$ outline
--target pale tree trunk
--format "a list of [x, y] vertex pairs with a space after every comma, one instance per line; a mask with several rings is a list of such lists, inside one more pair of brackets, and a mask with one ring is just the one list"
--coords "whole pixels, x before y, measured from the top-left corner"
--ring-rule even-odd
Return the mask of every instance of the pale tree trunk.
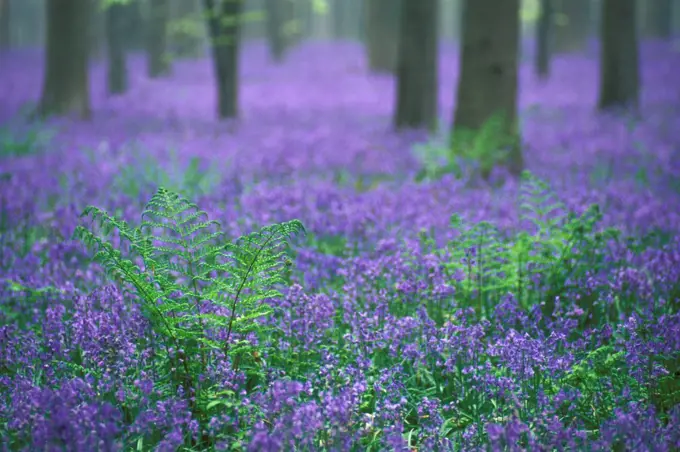
[[551, 33], [553, 21], [553, 0], [540, 0], [540, 14], [536, 28], [535, 72], [540, 78], [544, 79], [548, 77], [550, 72], [551, 48]]
[[514, 174], [520, 173], [523, 166], [520, 133], [517, 121], [518, 65], [520, 29], [520, 0], [466, 0], [463, 5], [462, 18], [462, 36], [459, 77], [457, 88], [451, 147], [454, 155], [469, 155], [470, 150], [480, 133], [484, 133], [484, 142], [491, 148], [484, 150], [494, 156], [493, 162], [485, 161], [481, 168], [482, 176], [487, 177], [494, 165], [505, 165]]
[[585, 49], [590, 38], [592, 29], [591, 8], [590, 0], [555, 0], [556, 21], [555, 26], [555, 50], [559, 53], [579, 52]]
[[90, 19], [91, 23], [89, 27], [89, 60], [98, 60], [104, 55], [105, 41], [105, 31], [106, 20], [104, 8], [106, 6], [100, 1], [91, 2], [90, 11]]
[[348, 0], [332, 0], [331, 5], [332, 23], [333, 39], [344, 39], [348, 37], [346, 24], [349, 18], [346, 16]]
[[91, 15], [90, 10], [91, 0], [51, 0], [46, 2], [47, 24], [44, 79], [41, 98], [34, 116], [41, 117], [75, 114], [84, 119], [88, 119], [91, 114], [90, 106], [88, 72], [88, 57], [89, 49], [88, 40]]
[[11, 46], [11, 29], [10, 31], [11, 15], [10, 0], [0, 0], [0, 49], [9, 49]]
[[174, 55], [180, 58], [192, 58], [201, 56], [203, 53], [204, 35], [202, 28], [204, 23], [202, 18], [200, 0], [174, 0], [171, 5], [171, 22], [169, 27], [170, 31], [170, 40]]
[[125, 93], [128, 87], [127, 67], [126, 60], [128, 29], [129, 10], [130, 4], [114, 3], [106, 7], [106, 26], [107, 48], [108, 61], [107, 84], [109, 94], [115, 95]]
[[151, 78], [156, 78], [169, 75], [171, 71], [170, 57], [167, 46], [168, 42], [168, 25], [170, 10], [169, 0], [149, 0], [149, 8], [147, 22], [146, 50], [147, 52], [147, 75]]
[[217, 111], [219, 119], [232, 119], [238, 117], [239, 109], [239, 96], [238, 83], [240, 39], [240, 27], [243, 8], [243, 0], [204, 0], [204, 6], [210, 38], [215, 78], [217, 89]]
[[266, 29], [267, 39], [270, 57], [274, 62], [279, 63], [283, 60], [286, 49], [286, 37], [284, 33], [285, 18], [284, 14], [286, 6], [281, 0], [265, 0], [266, 12]]
[[639, 103], [639, 67], [638, 44], [636, 21], [636, 7], [635, 0], [602, 0], [601, 26], [600, 89], [598, 105], [600, 110], [627, 108], [636, 109]]
[[401, 4], [402, 0], [366, 0], [366, 46], [368, 55], [369, 69], [373, 72], [394, 72], [396, 68], [399, 26], [399, 20]]
[[397, 75], [397, 94], [394, 126], [399, 129], [404, 128], [421, 128], [426, 127], [433, 131], [437, 127], [438, 97], [438, 0], [402, 0], [402, 6], [399, 40]]

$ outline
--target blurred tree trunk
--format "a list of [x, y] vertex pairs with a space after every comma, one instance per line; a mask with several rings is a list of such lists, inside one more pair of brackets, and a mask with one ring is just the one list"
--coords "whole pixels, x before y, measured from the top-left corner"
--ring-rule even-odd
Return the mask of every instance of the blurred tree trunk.
[[270, 56], [274, 62], [279, 63], [283, 60], [286, 47], [286, 39], [284, 25], [285, 18], [284, 13], [285, 4], [280, 0], [265, 0], [266, 12], [266, 30], [269, 52]]
[[91, 24], [89, 27], [89, 60], [96, 60], [100, 58], [104, 55], [105, 43], [105, 29], [106, 19], [104, 9], [106, 5], [102, 2], [92, 2], [90, 9], [90, 16]]
[[11, 15], [10, 0], [0, 0], [0, 49], [9, 49], [11, 46], [11, 29], [10, 31]]
[[313, 36], [314, 26], [314, 13], [312, 1], [308, 0], [283, 0], [291, 3], [293, 12], [292, 17], [296, 19], [297, 24], [296, 28], [297, 40], [299, 41], [305, 38], [309, 38]]
[[602, 110], [631, 107], [637, 108], [639, 101], [639, 69], [638, 40], [636, 22], [636, 7], [635, 0], [603, 0], [601, 16], [601, 43], [602, 47], [600, 59], [600, 89], [598, 107]]
[[348, 19], [346, 16], [348, 0], [333, 0], [331, 4], [330, 12], [332, 16], [332, 26], [333, 38], [338, 40], [348, 38], [346, 23]]
[[402, 0], [367, 0], [366, 11], [367, 16], [366, 25], [366, 44], [370, 70], [374, 72], [394, 72], [396, 68], [399, 27], [399, 19]]
[[89, 93], [88, 64], [89, 45], [88, 44], [89, 28], [91, 24], [90, 0], [53, 0], [46, 2], [47, 24], [45, 60], [42, 94], [34, 116], [43, 117], [58, 115], [76, 114], [83, 119], [89, 119], [91, 114]]
[[243, 40], [254, 39], [260, 39], [266, 36], [266, 13], [265, 0], [247, 0], [244, 4], [244, 8], [243, 15], [244, 19], [241, 26], [241, 35]]
[[556, 0], [555, 9], [555, 50], [559, 53], [579, 52], [585, 49], [590, 38], [592, 29], [591, 10], [591, 0]]
[[168, 24], [170, 11], [169, 6], [169, 0], [149, 0], [149, 9], [147, 21], [146, 52], [147, 50], [147, 73], [150, 78], [156, 78], [167, 75], [171, 72], [170, 59], [167, 48], [168, 38]]
[[551, 32], [553, 21], [553, 0], [540, 0], [540, 15], [536, 27], [536, 41], [535, 64], [535, 73], [541, 78], [548, 78], [550, 70], [551, 48]]
[[241, 16], [243, 11], [243, 0], [203, 0], [210, 37], [214, 71], [217, 88], [218, 103], [218, 118], [223, 119], [238, 118], [239, 107], [238, 84], [240, 33]]
[[130, 4], [114, 3], [106, 6], [106, 28], [107, 46], [108, 64], [107, 83], [109, 95], [121, 94], [127, 91], [128, 83], [126, 59], [128, 28], [128, 16]]
[[127, 40], [128, 44], [128, 50], [146, 50], [146, 25], [142, 11], [142, 0], [135, 0], [128, 3], [128, 28], [127, 26], [128, 36]]
[[204, 25], [201, 14], [201, 6], [199, 0], [174, 0], [172, 4], [172, 11], [170, 25], [170, 39], [173, 50], [173, 54], [180, 58], [187, 58], [198, 57], [203, 54], [203, 40], [204, 36], [203, 29]]
[[[493, 160], [480, 162], [482, 175], [486, 178], [495, 164], [505, 164], [514, 175], [520, 173], [523, 166], [520, 133], [517, 121], [518, 63], [520, 29], [520, 0], [464, 0], [462, 14], [462, 38], [460, 60], [460, 73], [457, 88], [451, 147], [454, 155], [468, 155], [478, 136], [483, 133], [485, 143], [491, 148], [483, 150], [493, 154]], [[497, 155], [500, 151], [505, 152], [503, 156]]]
[[644, 4], [644, 24], [643, 29], [646, 36], [663, 39], [670, 39], [673, 31], [673, 0], [645, 0]]
[[348, 7], [347, 17], [351, 19], [347, 21], [348, 33], [350, 36], [360, 41], [365, 41], [366, 35], [367, 22], [365, 0], [348, 0]]
[[438, 0], [402, 0], [401, 22], [398, 45], [397, 88], [396, 108], [394, 122], [395, 128], [421, 128], [426, 127], [431, 130], [435, 130], [437, 125], [438, 101]]

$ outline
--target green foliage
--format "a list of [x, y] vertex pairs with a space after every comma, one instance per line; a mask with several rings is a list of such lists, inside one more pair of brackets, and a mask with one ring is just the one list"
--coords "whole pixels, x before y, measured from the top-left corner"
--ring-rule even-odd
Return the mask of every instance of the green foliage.
[[571, 212], [558, 198], [548, 184], [526, 171], [522, 177], [520, 193], [520, 218], [528, 225], [528, 230], [517, 231], [513, 234], [503, 234], [493, 225], [485, 221], [469, 226], [457, 214], [451, 217], [451, 227], [460, 232], [459, 236], [449, 242], [443, 253], [447, 260], [445, 268], [455, 281], [457, 300], [475, 308], [478, 314], [488, 315], [499, 300], [508, 293], [513, 293], [521, 305], [527, 308], [533, 304], [545, 302], [545, 314], [552, 314], [555, 298], [577, 287], [577, 283], [590, 272], [596, 272], [605, 266], [603, 251], [609, 241], [618, 239], [618, 231], [614, 229], [597, 230], [602, 217], [598, 207], [593, 205], [580, 215]]
[[170, 150], [166, 164], [162, 163], [158, 158], [142, 152], [133, 164], [122, 167], [113, 182], [113, 189], [124, 194], [133, 199], [138, 199], [140, 195], [148, 190], [154, 190], [160, 187], [165, 187], [169, 190], [180, 194], [192, 200], [208, 193], [221, 183], [222, 177], [218, 170], [211, 166], [206, 169], [202, 168], [202, 160], [198, 157], [192, 157], [186, 165], [182, 165], [175, 150]]
[[626, 389], [631, 391], [632, 400], [643, 400], [647, 397], [645, 388], [640, 385], [635, 378], [629, 375], [624, 351], [617, 351], [611, 346], [603, 346], [588, 353], [583, 359], [576, 363], [561, 381], [562, 385], [579, 391], [580, 396], [577, 400], [575, 409], [579, 418], [585, 422], [588, 430], [597, 430], [602, 422], [612, 416], [614, 410], [617, 406], [617, 396]]
[[423, 165], [421, 170], [416, 177], [416, 181], [431, 180], [436, 180], [447, 174], [452, 174], [459, 178], [471, 170], [473, 175], [480, 175], [485, 178], [489, 176], [495, 166], [507, 163], [509, 159], [509, 149], [515, 145], [516, 138], [508, 135], [505, 116], [497, 113], [487, 120], [478, 130], [458, 129], [449, 137], [447, 146], [437, 142], [416, 146], [414, 152]]
[[[217, 350], [231, 357], [234, 368], [247, 366], [246, 357], [262, 351], [248, 339], [250, 334], [262, 337], [265, 327], [257, 320], [272, 312], [265, 300], [280, 296], [277, 286], [283, 282], [284, 267], [290, 264], [285, 257], [286, 239], [305, 230], [298, 220], [268, 226], [230, 242], [223, 243], [224, 235], [216, 221], [208, 220], [206, 213], [180, 195], [160, 187], [144, 209], [141, 225], [135, 228], [92, 205], [84, 210], [83, 217], [90, 217], [99, 230], [78, 226], [73, 234], [95, 251], [94, 258], [122, 288], [135, 294], [156, 335], [160, 338], [164, 349], [158, 352], [169, 364], [169, 380], [176, 386], [182, 386], [187, 394], [196, 385], [195, 376], [204, 371], [207, 362]], [[211, 403], [206, 393], [199, 393], [199, 403]], [[226, 331], [226, 339], [217, 339], [216, 331]], [[105, 238], [114, 232], [119, 236], [116, 241]], [[120, 250], [113, 246], [115, 241], [120, 242]], [[256, 375], [258, 369], [246, 369]]]
[[0, 157], [17, 157], [35, 154], [43, 152], [47, 147], [53, 138], [55, 131], [42, 125], [29, 127], [27, 130], [17, 131], [19, 129], [11, 126], [0, 127]]

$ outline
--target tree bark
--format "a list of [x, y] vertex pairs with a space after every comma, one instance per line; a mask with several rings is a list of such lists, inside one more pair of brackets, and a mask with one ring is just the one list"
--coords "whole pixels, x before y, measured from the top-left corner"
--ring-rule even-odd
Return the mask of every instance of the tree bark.
[[598, 106], [600, 110], [605, 110], [623, 108], [631, 108], [636, 109], [639, 103], [639, 69], [638, 40], [636, 22], [636, 7], [635, 0], [602, 0], [601, 27], [600, 86]]
[[555, 8], [557, 21], [555, 24], [555, 50], [560, 53], [578, 52], [585, 49], [590, 38], [592, 30], [592, 25], [590, 5], [591, 0], [556, 0]]
[[438, 0], [403, 0], [399, 38], [397, 77], [397, 94], [394, 124], [396, 128], [421, 128], [426, 127], [431, 130], [435, 130], [437, 125], [438, 99]]
[[480, 162], [482, 175], [486, 178], [494, 165], [506, 165], [513, 174], [521, 172], [523, 161], [520, 145], [520, 133], [517, 121], [518, 61], [520, 30], [520, 0], [465, 0], [462, 13], [462, 50], [460, 56], [460, 74], [456, 92], [457, 99], [454, 117], [451, 147], [454, 155], [470, 155], [471, 147], [480, 133], [484, 133], [484, 141], [489, 148], [483, 151], [492, 154], [493, 159], [486, 155], [484, 162]]
[[0, 49], [9, 49], [11, 46], [11, 31], [10, 27], [11, 19], [11, 15], [10, 0], [0, 0]]
[[108, 66], [107, 79], [108, 93], [112, 95], [121, 94], [127, 91], [128, 85], [126, 58], [127, 42], [126, 44], [129, 4], [115, 3], [107, 6], [106, 11], [106, 32], [107, 44]]
[[286, 47], [286, 37], [284, 34], [284, 23], [285, 19], [284, 14], [284, 8], [286, 7], [281, 0], [266, 0], [266, 30], [269, 52], [270, 56], [274, 62], [279, 63], [283, 60]]
[[88, 63], [89, 46], [88, 41], [90, 21], [90, 0], [49, 0], [47, 4], [47, 25], [44, 78], [41, 98], [34, 116], [43, 117], [58, 115], [76, 114], [82, 119], [89, 119], [91, 115], [89, 94]]
[[211, 43], [211, 50], [217, 90], [218, 118], [223, 119], [232, 119], [238, 117], [239, 109], [238, 73], [239, 69], [240, 31], [241, 17], [243, 9], [243, 0], [203, 0], [207, 19]]
[[540, 5], [540, 14], [536, 28], [536, 41], [535, 64], [535, 71], [538, 76], [543, 79], [548, 78], [550, 71], [551, 47], [551, 32], [553, 20], [553, 0], [541, 0]]
[[202, 22], [200, 2], [197, 0], [175, 0], [172, 4], [172, 9], [170, 29], [170, 39], [174, 55], [180, 58], [200, 57], [203, 53], [204, 34], [202, 32], [203, 20]]
[[396, 68], [399, 27], [400, 20], [399, 19], [402, 0], [367, 0], [366, 11], [367, 16], [366, 27], [366, 44], [368, 55], [369, 67], [372, 72], [394, 72]]
[[150, 78], [156, 78], [169, 75], [171, 71], [170, 58], [167, 47], [168, 41], [168, 23], [170, 11], [169, 6], [169, 0], [149, 0], [149, 15], [147, 21], [147, 73]]

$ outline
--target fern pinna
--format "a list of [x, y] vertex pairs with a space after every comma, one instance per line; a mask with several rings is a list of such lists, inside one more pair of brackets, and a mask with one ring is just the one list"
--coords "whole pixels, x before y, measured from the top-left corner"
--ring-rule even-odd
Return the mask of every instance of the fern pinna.
[[459, 232], [459, 236], [447, 243], [445, 268], [453, 278], [458, 303], [475, 308], [478, 314], [489, 315], [495, 306], [508, 292], [513, 293], [521, 306], [528, 308], [536, 304], [542, 304], [545, 316], [552, 316], [555, 298], [578, 286], [588, 272], [599, 272], [605, 264], [603, 251], [610, 240], [617, 240], [620, 232], [611, 228], [597, 229], [602, 217], [598, 205], [592, 205], [580, 215], [571, 212], [547, 183], [526, 171], [522, 176], [519, 198], [520, 219], [527, 223], [527, 228], [510, 235], [501, 233], [494, 225], [484, 221], [469, 226], [455, 213], [451, 218], [451, 227]]
[[[156, 335], [161, 338], [163, 349], [158, 353], [167, 359], [171, 380], [188, 394], [198, 390], [193, 376], [203, 372], [208, 362], [216, 356], [229, 355], [237, 368], [246, 354], [252, 356], [260, 346], [249, 341], [250, 334], [262, 335], [265, 326], [256, 320], [271, 313], [265, 300], [281, 295], [276, 287], [284, 282], [284, 268], [288, 263], [285, 252], [286, 240], [296, 233], [304, 233], [304, 226], [297, 220], [271, 225], [227, 243], [218, 222], [208, 219], [206, 212], [179, 195], [160, 187], [145, 207], [140, 227], [133, 227], [96, 207], [88, 206], [81, 216], [91, 218], [99, 227], [98, 232], [79, 225], [73, 235], [95, 250], [94, 259], [102, 265], [110, 276], [137, 295]], [[121, 245], [127, 242], [128, 259], [105, 237], [114, 231], [118, 233]]]

